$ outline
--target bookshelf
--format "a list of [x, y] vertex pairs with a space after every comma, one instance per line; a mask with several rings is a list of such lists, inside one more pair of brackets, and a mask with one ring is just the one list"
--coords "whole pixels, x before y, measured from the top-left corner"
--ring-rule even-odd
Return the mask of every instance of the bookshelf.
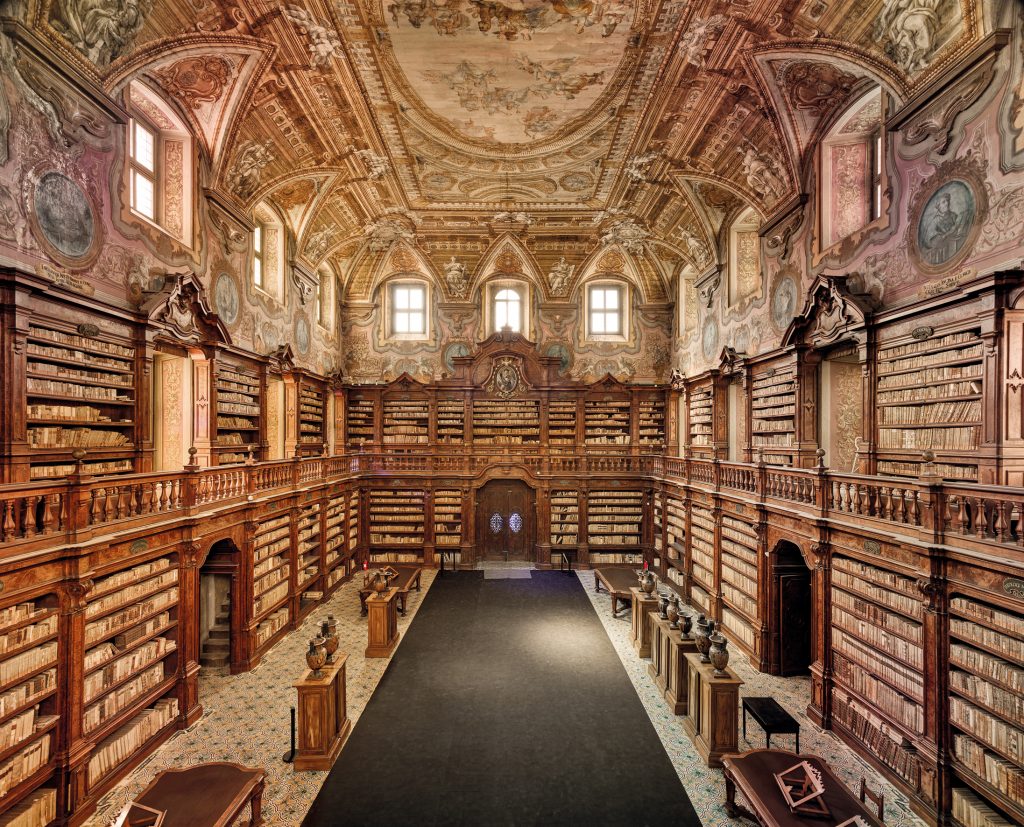
[[949, 662], [950, 726], [954, 779], [959, 786], [954, 786], [954, 815], [961, 824], [1024, 824], [1024, 615], [991, 604], [964, 594], [952, 594], [949, 606]]
[[299, 428], [299, 444], [304, 455], [316, 455], [322, 453], [326, 443], [325, 428], [325, 411], [326, 399], [324, 390], [319, 385], [315, 385], [306, 379], [302, 379], [299, 384], [298, 392], [299, 410], [298, 422]]
[[609, 397], [585, 400], [584, 407], [585, 444], [590, 445], [628, 445], [630, 441], [630, 426], [631, 408], [629, 398]]
[[751, 424], [750, 433], [752, 460], [757, 461], [759, 450], [764, 463], [772, 465], [794, 465], [796, 409], [796, 366], [791, 364], [767, 368], [751, 377]]
[[358, 487], [348, 492], [348, 526], [347, 530], [348, 542], [347, 549], [351, 559], [354, 561], [359, 548], [360, 506], [360, 497]]
[[434, 540], [435, 546], [449, 547], [460, 546], [462, 539], [462, 492], [457, 489], [439, 489], [434, 492]]
[[216, 436], [213, 452], [218, 464], [232, 464], [246, 461], [251, 447], [255, 460], [262, 460], [264, 382], [261, 370], [248, 367], [239, 362], [225, 362], [217, 361], [215, 382], [216, 400]]
[[320, 502], [310, 502], [300, 505], [296, 533], [296, 572], [297, 592], [300, 596], [300, 611], [304, 610], [311, 604], [319, 601], [324, 594], [318, 587], [322, 573], [321, 546], [322, 531], [321, 524], [322, 509]]
[[663, 500], [659, 493], [652, 498], [652, 513], [651, 518], [653, 539], [651, 551], [651, 568], [656, 572], [662, 573], [662, 559], [664, 555], [664, 509]]
[[324, 538], [325, 570], [327, 574], [327, 584], [329, 590], [341, 579], [336, 577], [332, 582], [331, 576], [340, 568], [344, 573], [344, 561], [347, 555], [346, 549], [347, 533], [347, 493], [338, 493], [329, 499], [325, 513], [324, 526]]
[[690, 509], [690, 547], [691, 599], [693, 589], [697, 590], [697, 605], [707, 614], [711, 607], [710, 596], [715, 590], [714, 560], [715, 556], [714, 529], [714, 517], [712, 511], [693, 502]]
[[290, 592], [291, 556], [291, 517], [287, 511], [260, 521], [254, 535], [254, 560], [252, 612], [253, 630], [253, 654], [259, 653], [278, 638], [287, 625], [289, 618], [288, 600]]
[[390, 398], [384, 397], [383, 405], [382, 443], [386, 445], [403, 444], [426, 444], [429, 440], [430, 405], [427, 399]]
[[32, 480], [64, 477], [75, 471], [74, 451], [81, 447], [88, 452], [82, 471], [94, 475], [128, 473], [135, 471], [137, 385], [134, 347], [127, 341], [82, 335], [59, 323], [30, 325], [25, 348], [25, 397], [30, 476]]
[[[7, 824], [36, 808], [54, 818], [56, 806], [55, 754], [58, 746], [57, 727], [60, 720], [60, 710], [58, 669], [62, 668], [58, 654], [59, 596], [54, 593], [47, 593], [0, 608], [0, 756], [0, 823]], [[48, 821], [26, 822], [46, 824]]]
[[423, 490], [374, 489], [369, 492], [369, 540], [374, 562], [411, 562], [420, 559], [425, 535], [424, 506], [424, 494]]
[[833, 717], [861, 748], [891, 770], [913, 789], [917, 789], [919, 770], [913, 744], [924, 730], [923, 639], [923, 608], [915, 579], [883, 567], [840, 555], [833, 557], [831, 579], [832, 621]]
[[922, 451], [934, 450], [938, 473], [951, 480], [978, 481], [977, 450], [981, 439], [983, 376], [983, 346], [979, 329], [969, 329], [883, 347], [878, 350], [876, 404], [878, 409], [877, 436], [877, 473], [896, 476], [919, 476]]
[[666, 535], [665, 556], [666, 572], [680, 574], [685, 570], [686, 514], [681, 500], [671, 494], [665, 494], [664, 516]]
[[640, 398], [637, 405], [638, 415], [638, 444], [647, 447], [662, 447], [665, 443], [665, 401], [663, 395], [659, 398]]
[[178, 624], [179, 596], [177, 554], [164, 555], [96, 579], [85, 610], [83, 681], [82, 686], [82, 732], [94, 745], [87, 764], [87, 784], [90, 796], [99, 794], [158, 745], [177, 722]]
[[466, 407], [464, 396], [442, 395], [437, 398], [436, 409], [437, 442], [443, 444], [458, 445], [464, 442], [464, 427]]
[[688, 400], [688, 435], [691, 446], [698, 448], [708, 448], [712, 446], [713, 432], [713, 385], [708, 382], [690, 389]]
[[591, 565], [620, 564], [643, 565], [643, 553], [638, 547], [642, 544], [643, 492], [624, 490], [596, 490], [588, 492], [587, 503], [587, 536], [589, 561]]
[[732, 514], [723, 514], [721, 520], [720, 560], [721, 564], [721, 577], [720, 588], [724, 605], [722, 615], [722, 627], [752, 654], [754, 650], [754, 636], [758, 623], [758, 582], [757, 537], [754, 527]]
[[493, 445], [519, 445], [540, 444], [539, 400], [533, 399], [504, 400], [500, 399], [474, 399], [472, 404], [473, 416], [473, 441], [478, 444]]
[[575, 397], [554, 397], [549, 400], [548, 407], [548, 443], [552, 446], [567, 447], [576, 445], [577, 423], [577, 402]]
[[550, 495], [550, 542], [552, 546], [575, 546], [579, 540], [579, 492], [575, 490], [553, 490]]
[[358, 448], [365, 444], [374, 443], [375, 431], [375, 405], [374, 400], [369, 393], [350, 392], [347, 398], [346, 413], [347, 444], [351, 448]]

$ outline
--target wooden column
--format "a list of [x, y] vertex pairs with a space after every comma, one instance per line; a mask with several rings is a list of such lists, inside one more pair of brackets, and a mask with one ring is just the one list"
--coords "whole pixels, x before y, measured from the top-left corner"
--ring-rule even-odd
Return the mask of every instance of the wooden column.
[[812, 696], [807, 711], [808, 717], [816, 724], [824, 728], [830, 728], [831, 711], [832, 668], [831, 663], [831, 549], [827, 543], [817, 543], [811, 548], [816, 560], [812, 574], [813, 616], [815, 623], [813, 638], [814, 658], [810, 668], [812, 679]]
[[200, 670], [199, 658], [200, 650], [199, 614], [200, 582], [199, 574], [201, 547], [196, 541], [184, 541], [179, 556], [178, 648], [179, 678], [178, 692], [179, 712], [187, 727], [202, 715], [202, 707], [199, 702], [198, 678]]
[[201, 348], [189, 348], [188, 353], [192, 369], [193, 395], [193, 434], [192, 445], [198, 450], [192, 462], [204, 467], [215, 465], [212, 455], [212, 446], [217, 433], [213, 371], [212, 361]]

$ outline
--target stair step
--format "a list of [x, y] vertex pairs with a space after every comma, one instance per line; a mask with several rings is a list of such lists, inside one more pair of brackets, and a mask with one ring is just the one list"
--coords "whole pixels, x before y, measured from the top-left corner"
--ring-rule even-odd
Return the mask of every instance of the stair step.
[[222, 641], [208, 640], [203, 643], [202, 652], [204, 654], [209, 653], [230, 652], [230, 642], [226, 640]]
[[214, 666], [219, 667], [228, 665], [230, 658], [226, 653], [222, 655], [212, 656], [206, 656], [204, 655], [200, 657], [200, 664], [206, 666]]
[[225, 627], [225, 628], [214, 627], [209, 630], [209, 639], [230, 639], [230, 629]]

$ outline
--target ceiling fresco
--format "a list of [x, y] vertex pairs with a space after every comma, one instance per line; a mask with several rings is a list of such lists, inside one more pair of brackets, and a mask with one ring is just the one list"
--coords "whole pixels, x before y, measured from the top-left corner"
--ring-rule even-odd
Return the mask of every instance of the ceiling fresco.
[[400, 245], [414, 249], [440, 280], [449, 265], [473, 274], [500, 237], [515, 237], [544, 273], [572, 267], [578, 275], [611, 248], [645, 260], [637, 267], [668, 282], [683, 266], [700, 273], [717, 262], [729, 221], [748, 206], [765, 222], [787, 210], [804, 185], [807, 153], [842, 106], [872, 86], [882, 86], [899, 106], [973, 48], [985, 34], [980, 0], [285, 0], [24, 0], [13, 3], [23, 24], [36, 30], [55, 54], [125, 101], [135, 80], [169, 98], [194, 130], [216, 189], [243, 214], [271, 202], [297, 237], [295, 254], [313, 268], [328, 260], [355, 285], [369, 286], [378, 262]]

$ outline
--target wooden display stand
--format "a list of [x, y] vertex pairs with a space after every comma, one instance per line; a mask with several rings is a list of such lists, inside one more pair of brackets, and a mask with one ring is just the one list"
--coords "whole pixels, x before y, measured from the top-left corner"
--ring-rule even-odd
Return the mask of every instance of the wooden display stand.
[[365, 658], [385, 658], [391, 655], [398, 644], [399, 636], [397, 625], [397, 611], [399, 590], [393, 587], [384, 592], [367, 598], [366, 603], [368, 614], [368, 645], [365, 652]]
[[295, 771], [326, 771], [332, 767], [351, 732], [351, 722], [347, 715], [346, 694], [346, 663], [348, 655], [338, 653], [334, 663], [323, 667], [323, 677], [318, 679], [312, 677], [312, 672], [308, 670], [303, 678], [294, 685], [298, 692], [298, 742], [293, 765]]
[[645, 659], [651, 657], [651, 631], [648, 621], [648, 613], [657, 607], [658, 599], [645, 593], [637, 587], [631, 587], [630, 591], [632, 598], [632, 644], [639, 657]]
[[727, 669], [727, 677], [714, 677], [712, 664], [702, 664], [699, 653], [685, 653], [688, 666], [688, 696], [687, 711], [682, 721], [683, 729], [709, 767], [721, 767], [723, 755], [738, 752], [738, 716], [739, 698], [738, 691], [743, 682]]
[[668, 640], [670, 621], [666, 618], [661, 617], [660, 611], [653, 611], [648, 613], [648, 624], [651, 636], [651, 662], [648, 666], [648, 672], [663, 695], [667, 687]]
[[680, 630], [669, 629], [665, 638], [666, 654], [663, 666], [666, 682], [664, 698], [675, 715], [686, 715], [688, 706], [689, 665], [685, 655], [697, 652], [696, 641], [691, 637], [683, 638]]

